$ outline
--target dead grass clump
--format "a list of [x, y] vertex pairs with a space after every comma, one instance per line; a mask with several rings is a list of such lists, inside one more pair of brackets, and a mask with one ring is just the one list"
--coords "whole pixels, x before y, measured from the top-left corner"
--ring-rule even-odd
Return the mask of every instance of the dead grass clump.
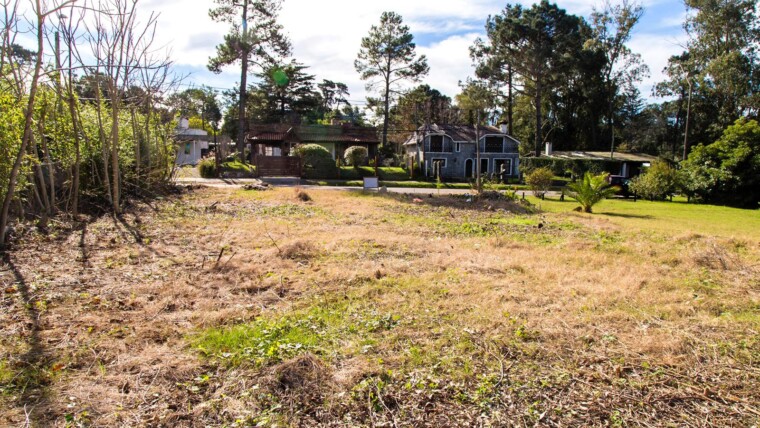
[[272, 378], [275, 388], [284, 391], [298, 391], [305, 390], [313, 392], [324, 390], [326, 386], [329, 386], [331, 375], [328, 368], [324, 363], [311, 353], [306, 353], [286, 361], [278, 365], [273, 368]]
[[713, 240], [709, 240], [700, 248], [694, 249], [692, 253], [692, 260], [697, 266], [707, 268], [713, 270], [722, 270], [726, 271], [733, 270], [743, 270], [743, 264], [737, 255], [732, 253], [717, 242]]
[[300, 240], [283, 247], [279, 253], [280, 257], [284, 259], [299, 260], [307, 260], [312, 258], [318, 254], [318, 250], [313, 243], [306, 241], [300, 241]]
[[265, 377], [264, 386], [285, 405], [288, 418], [309, 424], [323, 418], [325, 399], [334, 388], [331, 369], [314, 355], [310, 353], [306, 353], [283, 362], [272, 368], [271, 373]]
[[297, 187], [295, 189], [295, 193], [296, 199], [297, 199], [303, 202], [309, 202], [313, 200], [311, 196], [306, 192], [302, 189]]

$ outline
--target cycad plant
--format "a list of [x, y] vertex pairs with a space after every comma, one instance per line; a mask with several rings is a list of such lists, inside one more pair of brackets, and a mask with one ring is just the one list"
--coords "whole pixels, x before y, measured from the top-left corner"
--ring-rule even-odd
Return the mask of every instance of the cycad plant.
[[615, 194], [617, 189], [607, 183], [606, 178], [607, 174], [593, 175], [587, 171], [581, 179], [567, 185], [569, 191], [568, 196], [576, 200], [581, 206], [584, 212], [591, 213], [593, 205], [606, 198]]

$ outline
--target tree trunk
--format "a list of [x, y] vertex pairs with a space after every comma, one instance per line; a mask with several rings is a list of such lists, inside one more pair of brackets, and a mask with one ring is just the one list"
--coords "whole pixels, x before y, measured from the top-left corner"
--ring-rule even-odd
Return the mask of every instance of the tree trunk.
[[76, 218], [79, 212], [79, 197], [81, 156], [80, 139], [80, 127], [74, 99], [71, 77], [69, 78], [68, 97], [68, 104], [72, 122], [72, 131], [74, 135], [75, 161], [72, 167], [71, 203], [72, 215]]
[[113, 202], [112, 204], [115, 214], [121, 214], [120, 203], [120, 176], [118, 152], [119, 138], [119, 107], [118, 92], [113, 89], [111, 97], [111, 103], [112, 107], [111, 116], [112, 123], [111, 134], [111, 152], [112, 192]]
[[390, 89], [391, 67], [391, 60], [390, 55], [387, 59], [387, 65], [385, 78], [384, 99], [384, 113], [383, 118], [382, 141], [382, 147], [386, 147], [387, 143], [388, 124], [389, 120], [390, 98]]
[[[44, 44], [44, 35], [43, 31], [44, 21], [44, 17], [38, 14], [37, 18], [37, 54], [34, 72], [30, 86], [30, 90], [26, 108], [25, 110], [24, 131], [21, 143], [9, 175], [8, 181], [8, 185], [0, 214], [0, 248], [4, 248], [6, 241], [6, 237], [10, 206], [14, 196], [18, 176], [27, 146], [32, 136], [32, 121], [37, 90], [42, 64]], [[36, 0], [37, 12], [41, 14], [41, 8], [40, 1]]]
[[507, 115], [507, 119], [508, 131], [509, 135], [513, 135], [513, 98], [513, 75], [512, 66], [508, 65], [507, 75], [508, 83], [508, 96]]
[[536, 123], [535, 146], [535, 156], [539, 158], [541, 154], [542, 136], [542, 80], [540, 74], [536, 80], [535, 108], [536, 116]]
[[[247, 97], [247, 79], [249, 50], [247, 36], [247, 28], [243, 35], [243, 49], [241, 57], [241, 70], [240, 91], [238, 111], [238, 132], [236, 144], [241, 162], [245, 163], [245, 140], [247, 133], [246, 109]], [[245, 0], [243, 6], [243, 21], [247, 22], [249, 0]]]
[[140, 181], [141, 165], [142, 161], [141, 152], [141, 144], [135, 110], [134, 106], [130, 106], [130, 111], [132, 123], [132, 127], [135, 149], [135, 180], [137, 185], [139, 186]]
[[105, 135], [103, 119], [103, 107], [101, 90], [98, 78], [100, 74], [100, 70], [98, 66], [95, 74], [96, 78], [96, 87], [95, 89], [97, 109], [98, 134], [101, 144], [101, 153], [103, 165], [103, 184], [107, 192], [109, 203], [113, 204], [113, 198], [109, 174], [109, 140]]

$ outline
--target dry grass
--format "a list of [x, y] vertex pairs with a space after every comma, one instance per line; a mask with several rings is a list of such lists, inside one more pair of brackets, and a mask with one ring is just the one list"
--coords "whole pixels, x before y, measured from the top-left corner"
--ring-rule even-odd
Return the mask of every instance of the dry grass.
[[120, 221], [102, 217], [74, 230], [57, 230], [46, 236], [29, 234], [4, 260], [0, 274], [0, 425], [61, 426], [494, 426], [527, 425], [562, 426], [751, 426], [760, 422], [760, 242], [708, 234], [629, 233], [620, 219], [574, 214], [531, 214], [531, 209], [508, 201], [468, 201], [458, 198], [369, 195], [328, 190], [312, 192], [308, 203], [288, 190], [253, 192], [204, 189], [156, 205], [136, 207]]

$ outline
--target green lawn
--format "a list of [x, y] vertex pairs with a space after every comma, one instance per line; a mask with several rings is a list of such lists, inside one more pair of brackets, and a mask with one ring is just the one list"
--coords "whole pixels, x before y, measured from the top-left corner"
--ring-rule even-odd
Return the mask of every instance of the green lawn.
[[[608, 199], [595, 206], [593, 214], [577, 214], [581, 215], [607, 219], [614, 224], [643, 231], [690, 233], [740, 238], [760, 239], [760, 211], [701, 204], [687, 204], [685, 198], [677, 198], [672, 202], [655, 202], [640, 200], [635, 202], [631, 199]], [[543, 210], [549, 212], [570, 212], [579, 205], [568, 196], [563, 203], [554, 198], [543, 200], [530, 196], [528, 199]]]
[[222, 170], [226, 172], [235, 172], [252, 173], [255, 171], [255, 167], [252, 165], [243, 163], [238, 160], [223, 162], [221, 165]]

